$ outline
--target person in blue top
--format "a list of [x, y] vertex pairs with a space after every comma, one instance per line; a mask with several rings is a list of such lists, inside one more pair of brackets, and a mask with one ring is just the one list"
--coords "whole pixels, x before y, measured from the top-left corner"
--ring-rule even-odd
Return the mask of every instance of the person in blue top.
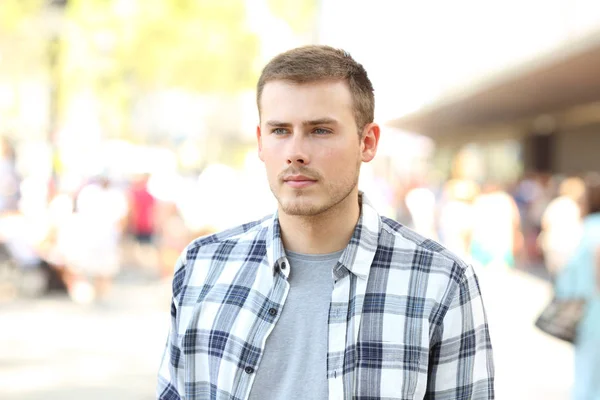
[[578, 328], [575, 343], [575, 380], [573, 392], [573, 400], [600, 400], [600, 175], [596, 174], [587, 178], [587, 201], [583, 223], [583, 232], [581, 240], [577, 248], [565, 267], [557, 276], [555, 291], [558, 298], [587, 298], [586, 310]]

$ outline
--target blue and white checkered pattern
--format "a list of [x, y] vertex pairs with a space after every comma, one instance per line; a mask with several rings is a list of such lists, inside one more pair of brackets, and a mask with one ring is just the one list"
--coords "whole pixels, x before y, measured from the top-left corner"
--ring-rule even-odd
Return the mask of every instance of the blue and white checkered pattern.
[[[360, 220], [349, 243], [333, 271], [334, 285], [330, 306], [327, 365], [330, 399], [433, 399], [494, 399], [494, 370], [488, 326], [477, 279], [472, 268], [440, 245], [378, 214], [363, 194]], [[160, 370], [157, 395], [160, 400], [191, 399], [239, 400], [248, 398], [267, 338], [277, 322], [289, 289], [288, 278], [290, 268], [281, 268], [287, 261], [281, 239], [278, 219], [275, 215], [218, 234], [197, 239], [186, 248], [177, 264], [173, 281], [172, 324]]]

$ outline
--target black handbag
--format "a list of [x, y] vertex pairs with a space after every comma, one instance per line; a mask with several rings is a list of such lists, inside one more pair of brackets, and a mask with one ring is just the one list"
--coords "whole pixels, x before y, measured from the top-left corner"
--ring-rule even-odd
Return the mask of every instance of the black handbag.
[[538, 317], [535, 322], [535, 326], [544, 332], [559, 339], [572, 343], [574, 343], [577, 335], [577, 331], [579, 324], [583, 317], [586, 309], [587, 300], [583, 299], [561, 299], [554, 297]]

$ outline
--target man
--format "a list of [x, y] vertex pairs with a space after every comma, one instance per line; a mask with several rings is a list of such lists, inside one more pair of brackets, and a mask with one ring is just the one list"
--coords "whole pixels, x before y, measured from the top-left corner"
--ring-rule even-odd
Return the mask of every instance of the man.
[[361, 163], [371, 161], [376, 153], [381, 128], [373, 122], [374, 106], [373, 88], [363, 67], [345, 52], [324, 46], [307, 46], [278, 55], [264, 69], [258, 83], [257, 98], [260, 120], [257, 132], [259, 158], [265, 163], [270, 187], [279, 204], [276, 215], [192, 242], [182, 254], [177, 264], [173, 282], [172, 325], [159, 375], [158, 395], [159, 399], [489, 399], [494, 397], [492, 353], [484, 309], [474, 269], [440, 246], [391, 220], [379, 216], [357, 186]]

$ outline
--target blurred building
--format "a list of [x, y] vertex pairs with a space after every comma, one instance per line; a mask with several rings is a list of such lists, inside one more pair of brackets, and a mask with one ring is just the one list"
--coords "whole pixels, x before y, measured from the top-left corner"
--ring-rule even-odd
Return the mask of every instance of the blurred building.
[[513, 150], [519, 151], [524, 170], [560, 173], [577, 173], [583, 171], [600, 169], [598, 154], [600, 147], [600, 66], [600, 30], [584, 39], [565, 43], [561, 48], [518, 67], [503, 72], [474, 88], [449, 95], [418, 111], [399, 118], [390, 123], [395, 127], [424, 134], [434, 139], [443, 152], [455, 152], [467, 143], [489, 144], [512, 143]]
[[[503, 46], [511, 46], [514, 40], [530, 43], [537, 35], [538, 21], [545, 20], [540, 29], [544, 31], [543, 40], [535, 43], [527, 54], [505, 51], [505, 58], [497, 64], [474, 74], [471, 79], [457, 79], [457, 84], [444, 90], [425, 105], [412, 112], [399, 114], [389, 122], [392, 127], [423, 134], [434, 139], [438, 149], [436, 162], [450, 171], [455, 154], [479, 153], [478, 165], [472, 171], [484, 176], [510, 180], [521, 173], [530, 171], [569, 174], [600, 169], [598, 154], [600, 147], [600, 50], [600, 6], [597, 2], [571, 1], [542, 2], [538, 11], [523, 7], [514, 10], [513, 20], [530, 20], [527, 28], [505, 21], [507, 29], [512, 29]], [[473, 30], [473, 35], [489, 36], [486, 32]], [[465, 59], [465, 68], [469, 69], [470, 56]], [[488, 46], [492, 48], [499, 43], [490, 40]], [[491, 14], [486, 19], [494, 26]], [[476, 58], [478, 49], [472, 48]], [[456, 56], [460, 57], [463, 52], [457, 51]]]

